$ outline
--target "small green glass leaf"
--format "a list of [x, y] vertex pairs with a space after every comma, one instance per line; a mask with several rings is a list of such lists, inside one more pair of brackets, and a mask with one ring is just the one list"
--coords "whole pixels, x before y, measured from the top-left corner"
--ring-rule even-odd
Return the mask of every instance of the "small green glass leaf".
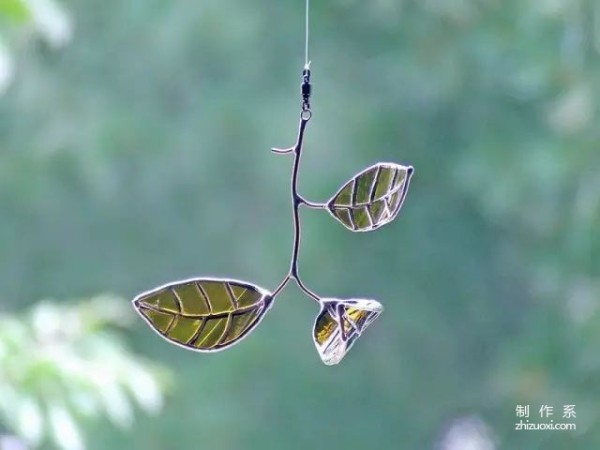
[[408, 190], [410, 179], [414, 171], [413, 166], [404, 166], [393, 163], [377, 163], [358, 174], [345, 184], [332, 198], [327, 204], [327, 208], [332, 216], [350, 230], [356, 232], [372, 231], [394, 220], [398, 214]]
[[350, 349], [361, 334], [383, 311], [383, 306], [375, 300], [359, 299], [346, 300], [330, 299], [322, 299], [322, 308], [316, 319], [313, 332], [313, 339], [318, 352], [323, 362], [327, 365], [334, 365], [339, 363]]
[[161, 336], [170, 342], [191, 350], [203, 352], [212, 352], [221, 350], [233, 345], [245, 337], [256, 327], [272, 304], [272, 297], [270, 293], [259, 287], [242, 281], [226, 279], [198, 278], [168, 284], [137, 296], [133, 301], [135, 309], [150, 326]]

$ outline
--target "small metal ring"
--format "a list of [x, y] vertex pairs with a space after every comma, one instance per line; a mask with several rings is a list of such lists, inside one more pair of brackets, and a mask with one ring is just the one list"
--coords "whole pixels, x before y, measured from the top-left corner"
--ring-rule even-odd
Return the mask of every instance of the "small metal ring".
[[310, 120], [312, 116], [312, 112], [309, 110], [303, 110], [301, 114], [301, 119], [306, 121]]

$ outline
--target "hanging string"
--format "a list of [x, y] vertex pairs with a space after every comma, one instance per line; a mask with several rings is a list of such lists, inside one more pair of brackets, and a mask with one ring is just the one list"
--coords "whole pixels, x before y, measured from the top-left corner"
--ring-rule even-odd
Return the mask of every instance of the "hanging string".
[[310, 64], [309, 57], [309, 26], [310, 4], [310, 0], [306, 0], [305, 23], [305, 68], [309, 68]]
[[310, 63], [309, 58], [309, 24], [310, 0], [306, 0], [305, 29], [305, 63], [302, 76], [303, 78], [301, 89], [302, 97], [302, 118], [304, 124], [312, 117], [310, 99], [312, 91]]

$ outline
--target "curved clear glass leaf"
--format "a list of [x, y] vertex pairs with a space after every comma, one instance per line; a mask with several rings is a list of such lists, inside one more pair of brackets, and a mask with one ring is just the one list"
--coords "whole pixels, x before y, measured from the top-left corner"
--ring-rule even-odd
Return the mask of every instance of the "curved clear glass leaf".
[[411, 177], [414, 171], [413, 166], [404, 166], [393, 163], [378, 163], [361, 172], [345, 184], [331, 199], [327, 204], [327, 208], [332, 216], [348, 229], [355, 232], [363, 232], [372, 231], [394, 220], [399, 212], [407, 193]]
[[222, 350], [237, 343], [246, 336], [256, 327], [272, 304], [272, 297], [269, 292], [257, 286], [239, 280], [204, 278], [198, 278], [171, 283], [139, 295], [133, 301], [135, 309], [150, 326], [161, 336], [170, 342], [191, 350], [203, 352], [212, 352]]
[[327, 365], [334, 365], [339, 363], [350, 349], [361, 334], [383, 311], [383, 306], [375, 300], [359, 299], [346, 300], [330, 299], [323, 299], [322, 308], [316, 319], [313, 332], [313, 339], [318, 352], [323, 362]]

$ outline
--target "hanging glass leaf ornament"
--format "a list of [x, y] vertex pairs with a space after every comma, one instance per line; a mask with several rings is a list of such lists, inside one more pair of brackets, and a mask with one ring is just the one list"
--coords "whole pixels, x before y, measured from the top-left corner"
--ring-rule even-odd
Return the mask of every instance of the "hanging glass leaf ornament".
[[374, 300], [355, 299], [351, 300], [323, 299], [321, 311], [314, 322], [313, 339], [318, 352], [323, 362], [327, 365], [334, 365], [339, 363], [363, 332], [383, 311], [382, 305]]
[[[327, 366], [340, 362], [364, 331], [383, 311], [382, 305], [375, 300], [323, 298], [307, 287], [300, 274], [299, 259], [302, 229], [300, 210], [304, 208], [326, 210], [347, 229], [356, 232], [372, 231], [395, 220], [402, 206], [414, 171], [412, 167], [389, 162], [380, 162], [364, 170], [345, 183], [327, 203], [315, 203], [304, 198], [298, 191], [298, 180], [305, 133], [312, 114], [310, 101], [312, 92], [311, 75], [307, 45], [305, 63], [302, 73], [300, 121], [296, 141], [292, 147], [282, 149], [272, 148], [273, 153], [293, 156], [290, 182], [292, 205], [293, 240], [290, 265], [286, 275], [272, 293], [253, 284], [232, 279], [196, 278], [170, 283], [139, 295], [133, 301], [134, 308], [152, 329], [169, 342], [190, 350], [201, 352], [214, 352], [225, 349], [239, 342], [256, 328], [279, 294], [293, 281], [305, 295], [320, 304], [320, 311], [314, 324], [313, 339], [321, 359]], [[307, 0], [307, 40], [308, 44], [308, 4]]]
[[331, 215], [349, 230], [356, 232], [363, 232], [372, 231], [391, 222], [397, 217], [407, 193], [411, 177], [414, 171], [413, 166], [404, 166], [394, 163], [377, 163], [358, 174], [345, 184], [332, 198], [327, 204], [327, 208]]
[[188, 349], [203, 352], [212, 352], [222, 350], [235, 344], [244, 338], [256, 327], [272, 304], [272, 298], [269, 292], [257, 286], [237, 280], [198, 278], [168, 284], [139, 295], [133, 301], [135, 309], [150, 326], [162, 337], [170, 342]]

